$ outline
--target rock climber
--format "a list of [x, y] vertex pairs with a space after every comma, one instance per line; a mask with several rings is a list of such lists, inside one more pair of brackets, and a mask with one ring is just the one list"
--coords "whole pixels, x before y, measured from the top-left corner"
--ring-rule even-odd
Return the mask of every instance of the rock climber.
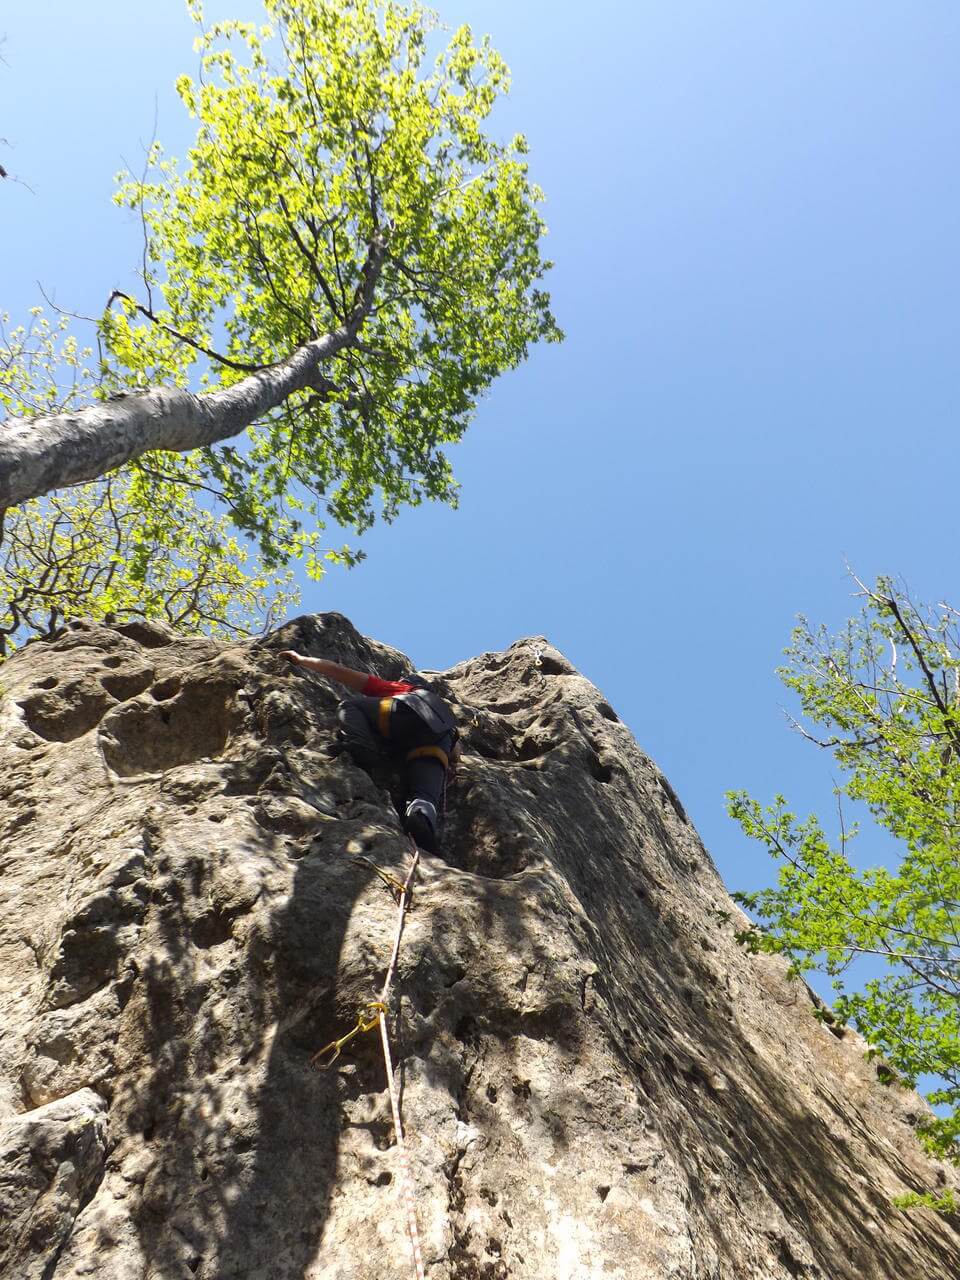
[[341, 703], [338, 710], [341, 737], [354, 760], [367, 769], [386, 752], [403, 756], [405, 767], [405, 793], [404, 828], [425, 851], [436, 852], [438, 826], [447, 772], [458, 757], [456, 721], [447, 703], [417, 676], [394, 682], [325, 659], [308, 657], [294, 650], [282, 650], [278, 656], [348, 687], [355, 694]]

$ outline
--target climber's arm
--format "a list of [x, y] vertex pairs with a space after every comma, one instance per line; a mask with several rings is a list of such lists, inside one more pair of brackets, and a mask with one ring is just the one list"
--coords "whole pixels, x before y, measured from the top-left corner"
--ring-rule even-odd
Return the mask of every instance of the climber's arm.
[[309, 657], [294, 650], [283, 650], [278, 656], [339, 683], [357, 692], [362, 692], [369, 678], [367, 673], [357, 671], [326, 659]]

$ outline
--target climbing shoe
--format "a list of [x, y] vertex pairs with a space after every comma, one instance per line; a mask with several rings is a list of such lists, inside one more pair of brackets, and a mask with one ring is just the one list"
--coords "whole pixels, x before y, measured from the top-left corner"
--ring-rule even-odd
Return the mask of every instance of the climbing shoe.
[[431, 802], [421, 799], [413, 799], [406, 807], [403, 826], [405, 830], [414, 840], [419, 847], [431, 853], [436, 851], [436, 828], [437, 814], [435, 806]]

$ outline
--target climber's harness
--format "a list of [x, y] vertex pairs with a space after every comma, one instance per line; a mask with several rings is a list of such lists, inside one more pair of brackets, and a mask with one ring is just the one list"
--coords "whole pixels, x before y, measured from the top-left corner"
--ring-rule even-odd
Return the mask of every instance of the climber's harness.
[[386, 738], [390, 736], [390, 720], [394, 701], [393, 697], [385, 697], [380, 700], [378, 725], [381, 736]]
[[426, 745], [414, 748], [406, 753], [405, 760], [408, 762], [418, 758], [429, 757], [435, 758], [442, 764], [445, 769], [449, 768], [450, 760], [447, 752], [437, 745]]

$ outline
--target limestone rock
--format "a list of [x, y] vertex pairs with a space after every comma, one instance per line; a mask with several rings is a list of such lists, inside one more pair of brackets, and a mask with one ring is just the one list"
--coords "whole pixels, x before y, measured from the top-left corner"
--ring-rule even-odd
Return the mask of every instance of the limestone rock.
[[78, 1211], [91, 1200], [102, 1177], [106, 1151], [105, 1101], [91, 1089], [86, 1087], [48, 1104], [0, 1121], [0, 1220], [4, 1224], [0, 1248], [0, 1265], [6, 1274], [41, 1280], [70, 1237]]
[[[379, 1037], [358, 1034], [328, 1072], [313, 1070], [310, 1056], [356, 1024], [358, 1011], [378, 994], [393, 941], [396, 905], [377, 868], [402, 878], [411, 854], [397, 817], [396, 780], [387, 768], [369, 776], [336, 748], [334, 688], [275, 657], [288, 646], [394, 677], [407, 667], [402, 654], [362, 638], [343, 617], [302, 617], [263, 641], [227, 646], [143, 623], [114, 628], [77, 624], [52, 643], [32, 643], [3, 667], [0, 962], [0, 1276], [32, 1279], [192, 1280], [399, 1280], [412, 1275]], [[431, 675], [459, 712], [465, 757], [448, 795], [443, 856], [424, 856], [404, 936], [390, 1022], [427, 1273], [436, 1280], [932, 1280], [960, 1275], [960, 1234], [945, 1219], [891, 1208], [898, 1192], [957, 1184], [955, 1172], [924, 1157], [913, 1133], [925, 1106], [912, 1092], [881, 1084], [859, 1038], [814, 1021], [811, 994], [774, 959], [747, 956], [732, 938], [741, 921], [673, 790], [596, 689], [541, 637]]]

